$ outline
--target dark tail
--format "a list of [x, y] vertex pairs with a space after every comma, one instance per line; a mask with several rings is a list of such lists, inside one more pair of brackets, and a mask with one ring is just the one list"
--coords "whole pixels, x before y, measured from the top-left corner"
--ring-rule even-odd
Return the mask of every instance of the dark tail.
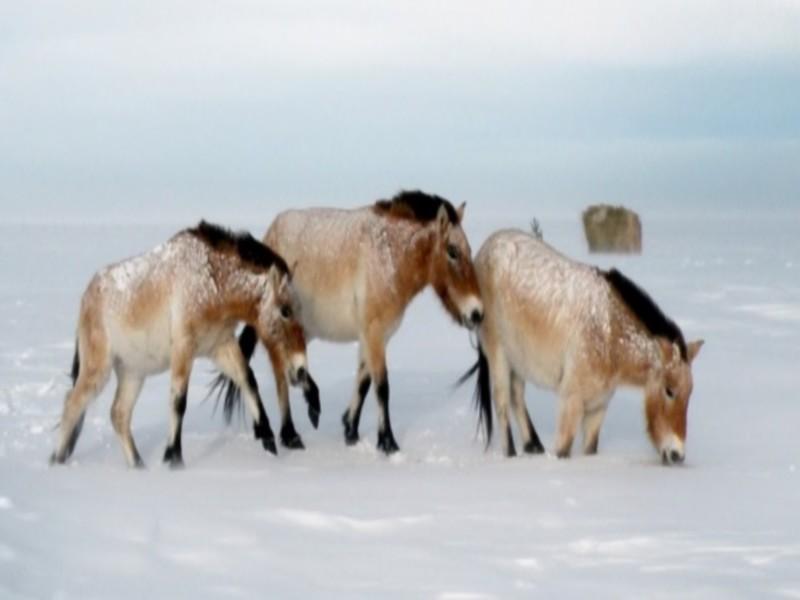
[[[65, 459], [72, 455], [83, 426], [85, 415], [85, 410], [77, 420], [66, 446]], [[72, 366], [70, 374], [74, 388], [80, 372], [80, 358], [78, 341], [76, 340]]]
[[491, 440], [493, 424], [492, 417], [491, 394], [491, 386], [488, 362], [481, 346], [478, 344], [478, 361], [457, 381], [456, 386], [460, 386], [473, 376], [477, 372], [478, 376], [474, 394], [474, 405], [479, 414], [478, 423], [479, 430], [483, 426], [486, 438], [486, 446], [488, 447]]
[[[221, 398], [223, 401], [223, 413], [226, 421], [230, 423], [235, 410], [241, 407], [241, 391], [239, 387], [222, 372], [211, 383], [209, 391], [209, 396], [217, 394], [217, 403]], [[255, 329], [250, 326], [245, 326], [239, 337], [239, 346], [246, 360], [248, 364], [254, 353], [257, 341], [257, 337]], [[252, 370], [248, 365], [248, 378], [254, 380]]]
[[79, 375], [80, 369], [80, 363], [78, 341], [76, 340], [74, 353], [71, 371], [70, 375], [72, 380], [73, 386], [74, 387]]

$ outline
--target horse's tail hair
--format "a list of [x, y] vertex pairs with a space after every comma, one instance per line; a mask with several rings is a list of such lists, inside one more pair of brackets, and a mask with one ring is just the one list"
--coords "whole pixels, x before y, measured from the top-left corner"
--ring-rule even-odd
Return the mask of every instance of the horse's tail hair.
[[[212, 382], [209, 389], [209, 396], [217, 394], [217, 402], [223, 400], [223, 412], [226, 422], [230, 423], [237, 408], [241, 409], [241, 389], [227, 376], [223, 373], [219, 373]], [[246, 362], [249, 363], [254, 353], [257, 341], [256, 329], [249, 325], [244, 327], [239, 337], [238, 343]], [[248, 365], [248, 375], [252, 377], [252, 371]]]
[[79, 347], [78, 340], [76, 340], [70, 376], [74, 387], [78, 378], [80, 371], [80, 362]]
[[[77, 419], [66, 445], [67, 456], [70, 456], [73, 452], [82, 429], [85, 417], [85, 409]], [[74, 388], [80, 373], [80, 362], [79, 341], [76, 339], [70, 375], [73, 387]]]
[[488, 362], [480, 344], [478, 344], [478, 359], [474, 365], [463, 375], [457, 381], [456, 386], [460, 386], [473, 376], [477, 372], [478, 376], [474, 393], [474, 404], [475, 408], [478, 412], [478, 430], [482, 425], [484, 430], [487, 449], [491, 440], [493, 426], [492, 415], [491, 385]]

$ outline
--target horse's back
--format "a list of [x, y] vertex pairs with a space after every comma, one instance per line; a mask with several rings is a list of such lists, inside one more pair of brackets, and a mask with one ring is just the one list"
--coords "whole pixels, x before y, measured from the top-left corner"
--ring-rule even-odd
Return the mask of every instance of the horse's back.
[[486, 326], [502, 346], [513, 369], [526, 378], [549, 387], [557, 387], [563, 376], [569, 358], [597, 314], [604, 311], [606, 290], [595, 269], [567, 258], [538, 238], [518, 230], [501, 230], [488, 238], [475, 258], [476, 270], [486, 308]]

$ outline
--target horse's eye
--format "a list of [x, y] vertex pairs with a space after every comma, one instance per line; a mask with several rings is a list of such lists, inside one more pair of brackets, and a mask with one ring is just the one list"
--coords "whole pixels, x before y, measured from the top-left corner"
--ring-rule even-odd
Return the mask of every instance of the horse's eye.
[[675, 394], [674, 390], [670, 387], [666, 387], [665, 389], [665, 393], [666, 397], [670, 400], [674, 400], [675, 396]]
[[452, 244], [448, 244], [446, 249], [449, 259], [453, 261], [457, 260], [459, 256], [459, 252], [457, 247]]
[[288, 305], [283, 305], [281, 308], [281, 316], [285, 319], [289, 320], [292, 316], [292, 310], [290, 306]]

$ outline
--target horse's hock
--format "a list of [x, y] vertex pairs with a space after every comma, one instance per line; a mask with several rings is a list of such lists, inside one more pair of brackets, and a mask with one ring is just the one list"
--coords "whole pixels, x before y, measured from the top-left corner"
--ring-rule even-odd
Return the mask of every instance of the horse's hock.
[[640, 218], [636, 213], [622, 206], [594, 205], [587, 208], [582, 215], [584, 229], [590, 252], [642, 253], [642, 231]]

